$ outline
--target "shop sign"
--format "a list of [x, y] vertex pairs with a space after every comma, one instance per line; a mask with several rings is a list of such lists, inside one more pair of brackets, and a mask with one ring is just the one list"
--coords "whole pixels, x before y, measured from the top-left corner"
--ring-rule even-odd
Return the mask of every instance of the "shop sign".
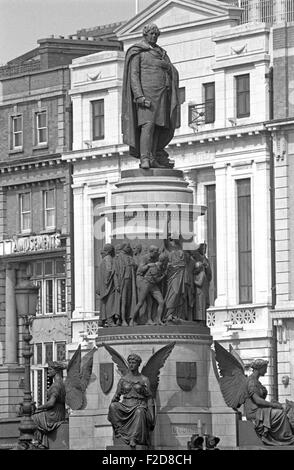
[[40, 251], [53, 250], [61, 247], [60, 233], [56, 233], [52, 234], [47, 234], [28, 236], [19, 237], [15, 236], [9, 240], [4, 240], [0, 242], [0, 256], [8, 255], [16, 253], [36, 252]]

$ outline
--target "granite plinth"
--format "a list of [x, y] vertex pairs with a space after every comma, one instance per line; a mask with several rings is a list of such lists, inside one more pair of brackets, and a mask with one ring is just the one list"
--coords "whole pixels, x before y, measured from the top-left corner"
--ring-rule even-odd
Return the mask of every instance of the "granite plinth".
[[253, 423], [251, 421], [247, 421], [239, 420], [238, 425], [238, 436], [239, 446], [264, 446], [263, 442], [262, 441], [258, 436], [254, 429]]
[[49, 449], [52, 450], [68, 450], [69, 448], [69, 424], [68, 422], [64, 422], [57, 428], [50, 433], [48, 435], [48, 439]]

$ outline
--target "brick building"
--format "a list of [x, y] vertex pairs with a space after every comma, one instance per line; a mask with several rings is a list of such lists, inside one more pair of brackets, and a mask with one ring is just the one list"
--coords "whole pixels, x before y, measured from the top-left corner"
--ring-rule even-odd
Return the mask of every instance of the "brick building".
[[61, 153], [72, 148], [72, 134], [71, 102], [68, 93], [70, 86], [69, 65], [74, 58], [104, 50], [114, 50], [122, 48], [117, 40], [75, 36], [67, 38], [50, 38], [40, 40], [37, 48], [11, 61], [0, 69], [0, 294], [0, 418], [13, 420], [16, 415], [16, 406], [22, 399], [22, 383], [23, 371], [21, 318], [17, 316], [15, 304], [15, 286], [24, 274], [29, 274], [39, 288], [39, 299], [37, 313], [32, 329], [34, 345], [33, 369], [32, 378], [35, 401], [39, 404], [43, 402], [47, 386], [46, 367], [47, 359], [62, 360], [66, 354], [66, 344], [71, 337], [70, 319], [74, 303], [73, 292], [73, 255], [72, 251], [73, 235], [72, 224], [71, 165], [61, 160]]

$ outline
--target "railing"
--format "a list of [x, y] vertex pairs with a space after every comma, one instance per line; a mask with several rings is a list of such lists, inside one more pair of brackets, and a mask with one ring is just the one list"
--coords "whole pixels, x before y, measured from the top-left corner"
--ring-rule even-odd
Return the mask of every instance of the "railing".
[[244, 10], [241, 16], [241, 24], [256, 22], [263, 23], [271, 25], [286, 22], [294, 22], [294, 0], [235, 0], [234, 4]]
[[199, 103], [201, 104], [189, 105], [189, 111], [188, 126], [192, 128], [194, 132], [197, 132], [199, 126], [205, 124], [205, 120], [206, 120], [205, 116], [206, 108], [206, 104], [204, 103]]
[[214, 334], [234, 334], [234, 332], [239, 332], [253, 330], [257, 331], [260, 330], [268, 330], [271, 326], [271, 321], [269, 313], [269, 306], [249, 306], [230, 308], [224, 309], [216, 307], [210, 307], [207, 312], [207, 324], [211, 329]]

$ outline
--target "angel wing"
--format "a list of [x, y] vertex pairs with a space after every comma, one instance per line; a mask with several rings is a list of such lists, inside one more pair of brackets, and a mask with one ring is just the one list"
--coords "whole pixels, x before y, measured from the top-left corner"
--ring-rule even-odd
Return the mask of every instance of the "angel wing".
[[67, 369], [67, 376], [65, 380], [66, 400], [65, 398], [67, 404], [71, 409], [76, 410], [83, 409], [86, 405], [86, 397], [85, 392], [89, 382], [92, 372], [93, 361], [93, 357], [96, 347], [95, 347], [89, 352], [85, 355], [82, 362], [81, 355], [81, 344], [79, 346], [70, 360]]
[[237, 360], [240, 364], [242, 368], [244, 373], [245, 373], [245, 365], [242, 359], [235, 349], [233, 347], [230, 343], [229, 345], [229, 351]]
[[238, 408], [244, 403], [248, 395], [247, 392], [247, 378], [244, 373], [244, 368], [238, 359], [231, 353], [224, 348], [216, 341], [214, 341], [215, 349], [215, 358], [219, 368], [220, 374], [219, 382], [222, 394], [225, 401], [228, 406], [236, 410]]
[[93, 357], [97, 347], [95, 346], [82, 358], [81, 365], [80, 377], [83, 391], [85, 392], [87, 388], [92, 374], [93, 366]]
[[102, 344], [109, 353], [111, 355], [113, 362], [115, 362], [117, 365], [119, 372], [122, 376], [126, 374], [128, 370], [128, 364], [127, 362], [115, 349], [108, 345], [104, 343], [102, 343]]
[[154, 353], [149, 359], [146, 364], [142, 369], [141, 373], [149, 378], [151, 391], [153, 398], [155, 398], [159, 382], [159, 378], [160, 370], [164, 365], [168, 357], [172, 351], [176, 343], [175, 342], [171, 342]]

